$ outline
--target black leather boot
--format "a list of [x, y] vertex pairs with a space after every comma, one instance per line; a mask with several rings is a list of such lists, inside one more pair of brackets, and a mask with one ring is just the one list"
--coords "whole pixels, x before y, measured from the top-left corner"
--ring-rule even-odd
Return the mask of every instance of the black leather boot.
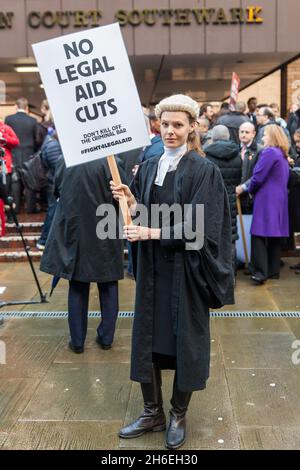
[[193, 392], [183, 392], [178, 389], [177, 384], [177, 373], [175, 373], [174, 381], [173, 386], [173, 393], [171, 401], [172, 408], [170, 411], [170, 420], [167, 432], [166, 439], [166, 448], [171, 449], [178, 449], [185, 442], [186, 434], [186, 412]]
[[119, 431], [119, 437], [128, 439], [138, 437], [149, 431], [158, 432], [166, 429], [166, 418], [163, 409], [162, 404], [161, 381], [161, 371], [157, 366], [153, 365], [152, 383], [141, 383], [141, 387], [144, 401], [144, 410], [141, 416], [139, 416], [136, 420]]

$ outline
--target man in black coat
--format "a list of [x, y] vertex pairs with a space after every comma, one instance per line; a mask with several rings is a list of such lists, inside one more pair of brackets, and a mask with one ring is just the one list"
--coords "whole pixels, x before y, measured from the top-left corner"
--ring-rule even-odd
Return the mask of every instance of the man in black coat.
[[253, 214], [253, 202], [249, 195], [248, 191], [244, 192], [247, 188], [247, 185], [253, 174], [254, 168], [258, 160], [260, 152], [263, 148], [263, 146], [256, 143], [255, 138], [256, 133], [254, 123], [253, 125], [251, 122], [242, 124], [239, 131], [239, 135], [241, 143], [240, 148], [240, 155], [242, 163], [242, 174], [241, 183], [237, 186], [236, 191], [237, 195], [240, 196], [242, 211], [243, 214]]
[[2, 159], [0, 155], [0, 199], [1, 199], [5, 202], [6, 202], [7, 196], [6, 186], [3, 181], [2, 166]]
[[[65, 169], [62, 158], [58, 165], [56, 176], [60, 193], [59, 199], [41, 262], [41, 271], [69, 280], [68, 313], [71, 340], [68, 346], [76, 353], [83, 353], [87, 329], [89, 290], [91, 281], [97, 283], [100, 297], [101, 315], [102, 320], [97, 329], [97, 343], [104, 349], [109, 349], [113, 341], [118, 310], [118, 280], [123, 279], [123, 242], [116, 231], [115, 239], [110, 232], [104, 232], [105, 228], [106, 210], [113, 211], [108, 222], [115, 220], [117, 231], [118, 227], [118, 218], [114, 219], [115, 207], [109, 185], [111, 177], [106, 159], [101, 159]], [[111, 229], [116, 229], [114, 224]]]
[[[38, 125], [36, 119], [35, 119], [28, 115], [29, 110], [28, 105], [28, 100], [25, 98], [19, 98], [16, 102], [17, 113], [7, 116], [4, 122], [11, 127], [15, 132], [20, 141], [20, 145], [13, 149], [13, 165], [14, 169], [12, 179], [12, 193], [16, 207], [16, 212], [19, 212], [23, 187], [23, 185], [20, 174], [20, 171], [24, 162], [28, 160], [30, 156], [36, 152], [41, 143], [42, 142], [38, 142]], [[37, 211], [36, 206], [36, 193], [29, 189], [25, 188], [26, 213], [33, 213]]]
[[[291, 249], [295, 249], [295, 240], [294, 233], [300, 231], [300, 206], [299, 202], [300, 198], [300, 137], [300, 128], [295, 131], [293, 138], [295, 145], [295, 155], [294, 157], [295, 161], [294, 170], [290, 172], [289, 187], [289, 219], [290, 231], [289, 246]], [[290, 266], [290, 269], [300, 270], [300, 263]], [[297, 274], [300, 274], [300, 271], [296, 271]]]
[[235, 268], [235, 242], [238, 238], [237, 225], [237, 218], [236, 195], [235, 188], [241, 182], [242, 165], [238, 145], [230, 140], [229, 130], [223, 124], [213, 127], [212, 134], [213, 143], [206, 148], [206, 157], [214, 163], [220, 168], [228, 195], [231, 215], [232, 239], [232, 257], [233, 265]]
[[300, 127], [300, 109], [297, 104], [293, 104], [289, 113], [287, 127], [291, 136], [292, 137], [293, 137], [295, 133]]
[[248, 111], [247, 115], [251, 123], [254, 125], [256, 131], [257, 125], [256, 111], [257, 107], [257, 98], [255, 97], [250, 97], [247, 102], [248, 110]]
[[231, 111], [228, 113], [220, 117], [217, 121], [217, 125], [223, 125], [227, 127], [229, 131], [230, 135], [230, 139], [238, 145], [240, 144], [239, 137], [239, 129], [241, 125], [245, 122], [250, 122], [249, 118], [245, 115], [246, 109], [246, 104], [243, 102], [237, 102], [235, 107], [235, 111]]

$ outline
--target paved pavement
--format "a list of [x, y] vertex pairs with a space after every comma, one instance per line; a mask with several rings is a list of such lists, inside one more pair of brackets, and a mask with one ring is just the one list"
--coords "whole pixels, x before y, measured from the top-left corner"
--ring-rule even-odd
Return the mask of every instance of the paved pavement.
[[[129, 381], [130, 342], [132, 318], [119, 318], [113, 349], [102, 351], [95, 342], [97, 318], [90, 318], [85, 354], [77, 355], [67, 349], [68, 327], [66, 318], [5, 318], [3, 311], [66, 311], [67, 283], [61, 279], [49, 304], [31, 306], [7, 307], [0, 312], [4, 317], [4, 323], [0, 328], [0, 360], [6, 352], [6, 364], [0, 364], [0, 449], [120, 449], [164, 449], [164, 433], [149, 433], [135, 440], [120, 440], [117, 435], [118, 429], [138, 415], [143, 406], [138, 384]], [[300, 336], [300, 318], [211, 318], [212, 349], [211, 356], [211, 376], [206, 390], [193, 395], [188, 415], [188, 436], [184, 449], [300, 449], [300, 365], [293, 364], [292, 357], [300, 362], [300, 343], [294, 343]], [[288, 268], [298, 260], [288, 258], [282, 272], [281, 280], [271, 280], [263, 286], [253, 286], [247, 276], [239, 272], [236, 291], [236, 304], [222, 310], [239, 312], [248, 311], [300, 311], [300, 278]], [[0, 295], [0, 301], [36, 298], [37, 292], [27, 263], [1, 263], [0, 287], [7, 287]], [[132, 311], [135, 285], [132, 280], [126, 279], [120, 282], [120, 310]], [[172, 373], [167, 371], [163, 375], [164, 406], [167, 413], [171, 393]], [[90, 310], [98, 310], [97, 289], [93, 285], [90, 298]], [[44, 290], [50, 291], [51, 278], [40, 272], [39, 277]]]

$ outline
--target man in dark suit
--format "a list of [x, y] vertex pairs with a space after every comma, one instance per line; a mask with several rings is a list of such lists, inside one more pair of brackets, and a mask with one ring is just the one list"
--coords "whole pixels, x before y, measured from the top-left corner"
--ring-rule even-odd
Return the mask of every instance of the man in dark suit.
[[256, 133], [254, 124], [249, 122], [241, 125], [239, 130], [240, 148], [240, 155], [242, 162], [242, 176], [241, 183], [236, 189], [236, 194], [240, 196], [242, 211], [243, 214], [253, 214], [253, 199], [248, 195], [247, 188], [250, 182], [251, 176], [252, 178], [254, 168], [259, 159], [259, 155], [264, 146], [255, 143], [255, 137]]
[[[5, 118], [5, 123], [11, 127], [15, 132], [20, 141], [20, 145], [13, 149], [13, 162], [12, 189], [12, 193], [16, 207], [16, 212], [19, 212], [20, 208], [23, 185], [20, 174], [20, 171], [24, 162], [28, 160], [31, 155], [36, 152], [41, 143], [38, 140], [38, 125], [36, 120], [29, 115], [28, 102], [27, 98], [19, 98], [16, 102], [16, 113]], [[37, 212], [36, 203], [36, 193], [29, 189], [25, 188], [26, 213], [32, 213]]]
[[248, 110], [247, 116], [249, 117], [251, 123], [254, 125], [256, 131], [258, 125], [256, 116], [257, 102], [257, 98], [255, 97], [250, 97], [247, 102]]

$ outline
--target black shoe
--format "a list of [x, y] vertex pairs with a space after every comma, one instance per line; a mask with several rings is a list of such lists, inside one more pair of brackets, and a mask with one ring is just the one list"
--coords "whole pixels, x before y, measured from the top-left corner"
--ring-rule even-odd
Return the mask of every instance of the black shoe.
[[170, 412], [170, 421], [167, 432], [165, 445], [167, 449], [177, 449], [183, 445], [185, 441], [186, 437], [186, 421], [185, 412], [181, 413], [176, 412], [173, 408]]
[[175, 373], [173, 384], [173, 390], [171, 402], [172, 408], [170, 411], [170, 420], [166, 436], [166, 440], [165, 444], [166, 448], [171, 449], [177, 449], [183, 445], [185, 441], [186, 437], [186, 414], [188, 407], [192, 394], [192, 392], [183, 392], [178, 388], [177, 381], [177, 370]]
[[152, 364], [152, 383], [140, 383], [144, 404], [144, 412], [134, 421], [120, 430], [119, 435], [122, 438], [128, 439], [138, 437], [150, 431], [155, 432], [166, 430], [166, 418], [163, 409], [163, 403], [161, 387], [161, 372], [159, 368], [156, 364]]
[[280, 277], [280, 275], [278, 274], [274, 274], [270, 276], [269, 275], [268, 279], [279, 279]]
[[166, 427], [166, 420], [165, 415], [163, 409], [155, 404], [148, 403], [150, 404], [144, 403], [144, 411], [142, 415], [133, 422], [123, 428], [119, 432], [119, 437], [126, 439], [135, 438], [140, 436], [150, 431], [155, 432], [165, 431]]
[[293, 270], [299, 270], [300, 268], [300, 263], [298, 263], [298, 264], [290, 266], [289, 268]]
[[99, 337], [97, 335], [96, 340], [97, 344], [104, 350], [108, 350], [111, 349], [112, 345], [110, 344], [106, 344], [102, 343]]
[[72, 341], [69, 341], [68, 345], [71, 350], [75, 353], [79, 354], [84, 352], [84, 347], [78, 347], [73, 345]]
[[256, 276], [252, 275], [251, 278], [251, 279], [254, 283], [256, 285], [260, 285], [264, 284], [265, 281], [260, 278]]

